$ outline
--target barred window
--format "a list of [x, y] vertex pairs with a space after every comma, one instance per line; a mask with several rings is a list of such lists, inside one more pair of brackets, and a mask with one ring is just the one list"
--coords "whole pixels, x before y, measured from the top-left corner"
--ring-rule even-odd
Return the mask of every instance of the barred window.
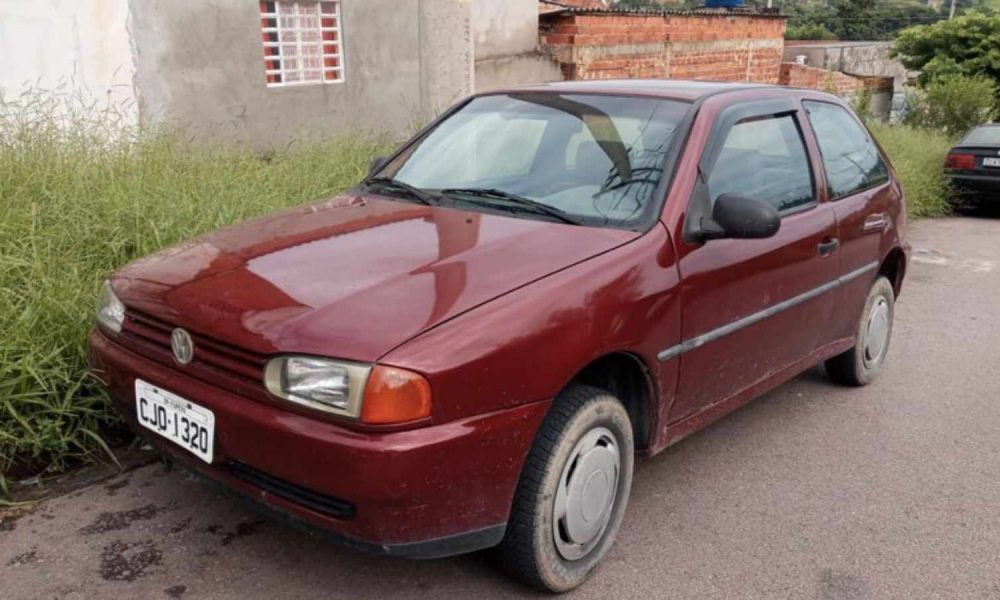
[[342, 82], [344, 78], [340, 0], [275, 0], [260, 2], [262, 36], [264, 49], [266, 82], [269, 87]]

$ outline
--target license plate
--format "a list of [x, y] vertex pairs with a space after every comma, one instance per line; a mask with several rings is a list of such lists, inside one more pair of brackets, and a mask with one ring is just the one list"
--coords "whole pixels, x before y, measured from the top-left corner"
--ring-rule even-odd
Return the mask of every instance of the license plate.
[[983, 158], [983, 167], [1000, 167], [1000, 158]]
[[138, 422], [144, 427], [162, 436], [189, 451], [207, 463], [211, 463], [213, 459], [214, 431], [214, 414], [209, 410], [151, 384], [137, 379], [135, 385], [136, 410]]

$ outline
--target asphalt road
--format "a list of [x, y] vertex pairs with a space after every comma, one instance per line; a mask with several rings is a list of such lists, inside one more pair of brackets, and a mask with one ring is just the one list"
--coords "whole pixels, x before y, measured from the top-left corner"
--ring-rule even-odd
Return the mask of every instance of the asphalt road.
[[[607, 561], [572, 598], [899, 598], [1000, 598], [1000, 220], [964, 218], [919, 222], [910, 229], [916, 255], [900, 301], [889, 360], [879, 381], [864, 389], [844, 389], [828, 384], [821, 369], [813, 370], [639, 466], [623, 530]], [[46, 502], [19, 520], [0, 523], [0, 599], [266, 598], [301, 599], [433, 598], [478, 599], [540, 596], [504, 578], [484, 554], [423, 563], [359, 555], [264, 519], [185, 475], [154, 465]]]

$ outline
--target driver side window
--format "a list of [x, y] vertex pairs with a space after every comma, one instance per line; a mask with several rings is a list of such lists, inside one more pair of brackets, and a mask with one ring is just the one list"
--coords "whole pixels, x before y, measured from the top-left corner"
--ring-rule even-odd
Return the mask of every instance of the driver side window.
[[814, 204], [815, 196], [809, 160], [800, 131], [792, 115], [783, 115], [778, 117], [756, 118], [740, 122], [733, 126], [728, 133], [718, 158], [708, 178], [708, 188], [713, 204], [720, 195], [731, 194], [762, 200], [772, 205], [781, 213]]

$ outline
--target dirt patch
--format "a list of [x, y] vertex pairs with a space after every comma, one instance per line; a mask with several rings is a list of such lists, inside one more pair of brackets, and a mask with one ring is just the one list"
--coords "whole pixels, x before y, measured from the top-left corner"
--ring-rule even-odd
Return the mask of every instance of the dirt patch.
[[217, 524], [212, 524], [206, 527], [204, 532], [221, 537], [221, 545], [226, 546], [239, 539], [256, 534], [261, 527], [266, 523], [263, 519], [238, 523], [233, 531], [226, 531], [223, 527]]
[[125, 487], [130, 483], [130, 479], [126, 478], [119, 481], [113, 482], [105, 486], [105, 490], [106, 490], [109, 496], [115, 496], [119, 490]]
[[114, 542], [103, 549], [99, 573], [104, 580], [132, 582], [146, 575], [147, 570], [151, 567], [159, 565], [162, 561], [162, 554], [152, 541], [148, 540], [130, 544], [120, 541]]
[[264, 525], [265, 521], [261, 520], [256, 520], [254, 521], [244, 522], [240, 523], [236, 526], [235, 530], [224, 535], [221, 544], [225, 546], [239, 539], [253, 535]]
[[66, 472], [53, 476], [40, 476], [28, 479], [33, 482], [29, 485], [16, 480], [23, 478], [11, 477], [8, 472], [8, 478], [15, 480], [10, 492], [10, 499], [16, 502], [30, 502], [62, 496], [81, 491], [83, 488], [115, 478], [157, 461], [159, 456], [154, 452], [144, 449], [136, 444], [114, 450], [115, 460], [100, 464], [82, 465], [75, 465]]
[[149, 520], [153, 518], [160, 512], [159, 508], [152, 504], [143, 507], [127, 511], [111, 512], [105, 512], [98, 515], [94, 522], [80, 529], [80, 532], [86, 535], [96, 534], [125, 529], [129, 527], [133, 522], [141, 520]]
[[6, 532], [13, 531], [16, 527], [17, 517], [9, 516], [0, 517], [0, 532]]
[[177, 534], [182, 532], [189, 527], [192, 521], [191, 517], [182, 520], [172, 527], [169, 531], [172, 534]]
[[0, 508], [0, 533], [15, 531], [19, 520], [23, 517], [31, 513], [34, 509], [35, 505], [20, 506], [5, 508]]
[[39, 558], [38, 554], [36, 550], [31, 550], [31, 551], [18, 555], [7, 562], [8, 566], [25, 565], [36, 562]]

